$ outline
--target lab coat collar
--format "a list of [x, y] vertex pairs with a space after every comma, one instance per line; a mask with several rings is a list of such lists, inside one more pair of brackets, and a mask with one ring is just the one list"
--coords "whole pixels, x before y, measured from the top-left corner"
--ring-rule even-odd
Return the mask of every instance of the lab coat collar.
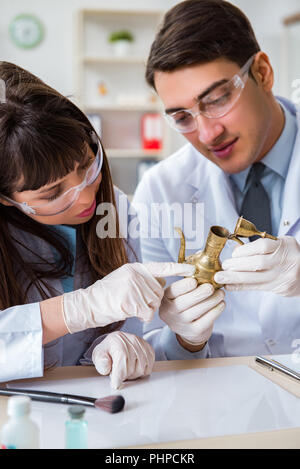
[[278, 236], [287, 235], [295, 223], [299, 220], [300, 214], [299, 180], [300, 168], [300, 134], [299, 130], [300, 122], [300, 108], [294, 105], [288, 101], [284, 100], [284, 104], [288, 106], [290, 110], [296, 114], [297, 118], [297, 133], [289, 167], [287, 175], [283, 194], [282, 211], [282, 215], [279, 228]]
[[297, 124], [294, 111], [291, 113], [284, 103], [280, 102], [282, 108], [284, 113], [285, 121], [284, 127], [282, 132], [275, 144], [271, 149], [264, 157], [262, 161], [267, 167], [276, 173], [280, 176], [285, 180], [287, 175], [291, 157], [294, 148], [295, 140], [297, 133]]
[[[291, 112], [286, 106], [285, 103], [278, 99], [284, 113], [285, 119], [284, 128], [275, 144], [263, 158], [261, 161], [267, 167], [285, 180], [288, 170], [291, 156], [293, 151], [297, 129], [297, 125], [295, 121], [295, 112]], [[251, 167], [249, 166], [244, 170], [236, 174], [230, 175], [230, 180], [237, 186], [241, 193], [245, 191], [247, 180]]]

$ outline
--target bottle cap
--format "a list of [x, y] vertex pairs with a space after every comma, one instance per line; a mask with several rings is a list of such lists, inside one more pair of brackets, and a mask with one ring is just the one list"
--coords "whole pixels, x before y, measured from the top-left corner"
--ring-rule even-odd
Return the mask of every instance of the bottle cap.
[[14, 396], [10, 398], [9, 397], [7, 408], [7, 414], [10, 416], [22, 416], [30, 413], [31, 405], [31, 399], [27, 396]]
[[85, 410], [84, 406], [78, 405], [73, 405], [75, 406], [71, 406], [68, 408], [68, 412], [71, 418], [74, 419], [79, 419], [83, 417], [85, 413], [86, 408]]

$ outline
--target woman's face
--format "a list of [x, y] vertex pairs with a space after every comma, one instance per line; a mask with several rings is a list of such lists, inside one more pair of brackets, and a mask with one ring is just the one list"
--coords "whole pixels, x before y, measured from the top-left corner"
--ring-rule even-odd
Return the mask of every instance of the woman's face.
[[[64, 177], [50, 184], [43, 186], [37, 190], [31, 191], [13, 192], [12, 199], [17, 202], [22, 203], [26, 202], [31, 207], [41, 206], [51, 202], [63, 194], [71, 188], [82, 183], [88, 169], [96, 158], [89, 146], [87, 161], [82, 164], [76, 163], [75, 169]], [[26, 214], [31, 218], [43, 224], [52, 225], [58, 225], [62, 224], [73, 225], [83, 224], [91, 219], [96, 209], [96, 197], [102, 178], [102, 172], [100, 172], [97, 178], [91, 185], [87, 185], [79, 194], [74, 203], [66, 210], [56, 215], [47, 216], [43, 215]], [[1, 203], [8, 206], [12, 204], [0, 198]]]

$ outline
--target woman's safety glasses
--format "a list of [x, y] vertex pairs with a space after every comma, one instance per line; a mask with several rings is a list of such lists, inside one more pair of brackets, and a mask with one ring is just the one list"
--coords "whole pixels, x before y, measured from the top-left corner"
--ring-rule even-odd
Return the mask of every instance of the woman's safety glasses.
[[213, 90], [197, 101], [196, 105], [191, 109], [184, 109], [169, 113], [163, 113], [168, 122], [169, 122], [170, 126], [181, 133], [187, 133], [195, 131], [197, 128], [197, 124], [196, 117], [200, 114], [208, 118], [219, 118], [225, 116], [233, 107], [238, 100], [244, 88], [249, 75], [248, 74], [250, 68], [253, 62], [255, 55], [252, 55], [249, 59], [237, 74], [236, 74], [228, 81], [214, 88]]
[[72, 187], [62, 194], [53, 200], [41, 205], [34, 205], [30, 206], [27, 202], [17, 202], [5, 196], [1, 195], [0, 196], [1, 197], [20, 209], [27, 214], [31, 214], [39, 216], [52, 216], [57, 215], [69, 209], [76, 201], [80, 193], [88, 186], [92, 185], [96, 180], [100, 174], [103, 162], [103, 152], [100, 140], [95, 136], [97, 147], [97, 152], [95, 157], [86, 172], [84, 179], [79, 185]]

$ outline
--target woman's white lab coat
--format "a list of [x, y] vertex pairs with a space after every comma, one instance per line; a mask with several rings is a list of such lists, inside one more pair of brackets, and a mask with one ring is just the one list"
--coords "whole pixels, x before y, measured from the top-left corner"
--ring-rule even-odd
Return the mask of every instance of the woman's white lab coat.
[[[157, 210], [152, 204], [166, 203], [170, 206], [180, 205], [185, 214], [184, 222], [181, 226], [187, 233], [191, 219], [196, 220], [196, 211], [204, 207], [204, 218], [198, 216], [197, 232], [203, 235], [200, 244], [187, 251], [187, 255], [202, 249], [211, 225], [220, 225], [233, 232], [238, 216], [235, 206], [235, 200], [228, 176], [219, 168], [196, 151], [192, 145], [187, 144], [173, 155], [146, 172], [136, 192], [133, 204], [139, 215], [141, 226], [141, 242], [142, 258], [144, 262], [151, 260], [162, 261], [177, 261], [180, 242], [174, 230], [177, 222], [170, 220], [170, 233], [169, 238], [156, 235], [162, 223], [158, 218]], [[216, 321], [211, 339], [205, 353], [212, 357], [223, 356], [236, 356], [262, 354], [289, 354], [300, 350], [300, 298], [284, 298], [269, 292], [245, 291], [243, 292], [226, 292], [226, 309]], [[300, 134], [297, 130], [297, 135], [287, 175], [283, 197], [282, 214], [278, 236], [287, 235], [294, 236], [300, 244]], [[159, 327], [165, 327], [157, 317], [156, 323], [150, 323], [148, 330], [152, 330], [152, 345], [160, 340]], [[228, 258], [236, 244], [231, 240], [226, 245], [221, 255], [221, 260]], [[300, 110], [287, 100], [282, 101], [297, 117], [298, 130], [300, 124]], [[157, 237], [149, 237], [148, 222], [147, 218], [150, 213], [152, 231]], [[195, 234], [189, 241], [195, 240]]]
[[[91, 363], [90, 357], [93, 346], [106, 336], [101, 335], [101, 328], [91, 329], [62, 337], [42, 346], [42, 336], [41, 317], [39, 303], [41, 299], [37, 289], [31, 288], [29, 292], [29, 300], [28, 304], [13, 307], [0, 311], [0, 382], [17, 379], [43, 376], [43, 370], [56, 366], [69, 366], [81, 363]], [[34, 252], [54, 263], [53, 253], [49, 245], [40, 239], [32, 235], [10, 227], [11, 233], [17, 239], [32, 249], [32, 253], [29, 257], [28, 251], [20, 246], [18, 248], [29, 262], [34, 262]], [[83, 248], [79, 232], [77, 230], [75, 271], [74, 278], [74, 289], [84, 288], [92, 284], [89, 272], [84, 267], [84, 256], [82, 256]], [[137, 318], [130, 318], [122, 325], [122, 330], [142, 336], [142, 324]], [[139, 240], [127, 237], [127, 241], [133, 249], [137, 257], [140, 258], [140, 251]], [[53, 279], [48, 283], [57, 291], [57, 295], [63, 294], [62, 282], [58, 279]], [[28, 281], [25, 274], [19, 273], [18, 280], [26, 288]], [[115, 194], [118, 202], [119, 196], [125, 198], [125, 195], [116, 189]], [[130, 249], [128, 255], [131, 262], [136, 261]], [[120, 218], [120, 228], [123, 233], [127, 227], [122, 226], [121, 221], [125, 218]], [[127, 225], [135, 216], [129, 215], [128, 209]]]

